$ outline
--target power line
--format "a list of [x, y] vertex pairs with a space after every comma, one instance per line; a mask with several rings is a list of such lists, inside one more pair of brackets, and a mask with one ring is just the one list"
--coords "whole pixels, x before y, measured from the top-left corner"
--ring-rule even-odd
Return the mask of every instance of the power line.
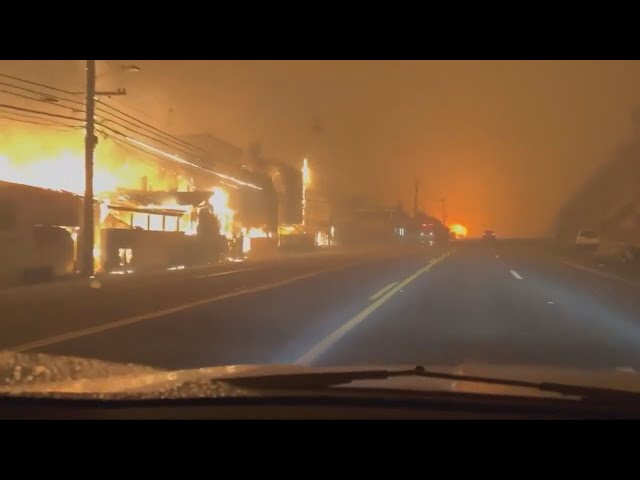
[[[0, 93], [8, 94], [11, 95], [33, 101], [45, 103], [52, 106], [56, 106], [62, 108], [68, 109], [71, 107], [67, 107], [62, 105], [58, 105], [54, 103], [51, 103], [43, 99], [34, 98], [29, 96], [14, 92], [8, 91], [9, 90], [0, 89]], [[3, 83], [1, 82], [0, 82], [1, 85]], [[81, 112], [80, 110], [77, 111]]]
[[[135, 145], [123, 139], [118, 138], [115, 136], [102, 130], [97, 126], [96, 130], [110, 140], [117, 144], [122, 148], [126, 150], [130, 154], [129, 148], [134, 149], [144, 154], [159, 160], [166, 164], [167, 158], [163, 156], [155, 154], [141, 147]], [[158, 164], [154, 164], [140, 160], [144, 163], [157, 169]], [[163, 170], [166, 169], [162, 166]]]
[[[118, 130], [103, 124], [100, 124], [100, 127], [109, 130], [114, 133], [121, 136], [128, 140], [135, 140], [130, 137], [126, 134]], [[191, 164], [191, 163], [186, 160], [182, 159], [176, 155], [169, 154], [165, 154], [175, 158], [180, 158], [181, 161], [187, 164]], [[173, 147], [173, 146], [162, 142], [158, 142], [166, 146]], [[163, 157], [164, 161], [168, 157]], [[194, 163], [192, 165], [200, 167]], [[148, 136], [144, 135], [144, 137], [149, 138]], [[143, 151], [149, 152], [143, 149]], [[184, 151], [180, 153], [185, 153]], [[115, 123], [117, 122], [112, 122]], [[162, 152], [165, 153], [167, 152]]]
[[[43, 99], [35, 98], [6, 90], [0, 88], [0, 93], [8, 94], [34, 101], [42, 102], [63, 108], [70, 108], [63, 105], [59, 105], [47, 101]], [[146, 138], [162, 143], [167, 146], [171, 146], [153, 137], [151, 137], [139, 131], [110, 119], [105, 119]], [[45, 93], [35, 90], [18, 86], [4, 82], [0, 82], [0, 84], [32, 93], [36, 94], [45, 95]], [[135, 123], [111, 113], [104, 109], [98, 108], [96, 110], [119, 119], [132, 125], [137, 126]], [[57, 96], [46, 94], [51, 97], [60, 100], [85, 106], [83, 102], [65, 99]], [[178, 149], [181, 153], [190, 154], [194, 153]], [[157, 137], [164, 138], [157, 135], [159, 134], [153, 134]], [[77, 110], [80, 112], [84, 112], [84, 110]], [[167, 133], [166, 135], [170, 137]]]
[[[110, 119], [105, 119], [105, 120], [131, 131], [138, 135], [156, 142], [168, 147], [172, 148], [181, 153], [192, 156], [193, 152], [189, 152], [175, 147], [175, 146], [159, 140], [155, 138], [140, 132], [132, 128]], [[108, 129], [115, 133], [119, 134], [126, 137], [127, 135], [101, 122], [100, 125], [104, 128]]]
[[[68, 99], [47, 93], [35, 90], [5, 82], [0, 82], [0, 85], [8, 86], [8, 87], [32, 93], [49, 97], [55, 99], [59, 101], [63, 101], [75, 104], [80, 105], [84, 108], [86, 103], [76, 100]], [[64, 108], [72, 108], [61, 105], [57, 105], [56, 103], [41, 99], [35, 99], [33, 100], [41, 101]]]
[[218, 177], [226, 179], [236, 183], [236, 184], [245, 186], [262, 191], [262, 188], [253, 184], [236, 178], [232, 176], [220, 173], [190, 162], [174, 154], [170, 154], [159, 149], [141, 142], [122, 133], [115, 129], [102, 125], [101, 128], [106, 128], [123, 137], [128, 143], [132, 142], [137, 143], [143, 146], [142, 150], [149, 154], [149, 149], [156, 151], [163, 155], [162, 159], [169, 159], [184, 165], [199, 169]]
[[[106, 118], [106, 120], [153, 141], [174, 149], [179, 152], [189, 156], [211, 155], [207, 151], [187, 142], [144, 122], [101, 101], [97, 102], [123, 114], [125, 116], [133, 119], [140, 124], [148, 126], [150, 128], [145, 128], [115, 114], [108, 112], [101, 108], [97, 107], [96, 111], [102, 112], [145, 131], [150, 133], [156, 137], [153, 137], [140, 132], [140, 131], [115, 121], [110, 118]], [[161, 132], [157, 134], [152, 131]], [[186, 147], [190, 150], [185, 150]], [[172, 143], [165, 143], [167, 141]]]
[[[47, 126], [57, 126], [66, 127], [74, 129], [83, 128], [81, 125], [72, 125], [61, 122], [56, 120], [34, 116], [30, 115], [7, 111], [0, 109], [0, 113], [6, 114], [1, 118], [9, 119], [13, 119], [17, 121], [22, 121], [26, 123], [30, 123], [42, 125]], [[11, 117], [8, 117], [5, 115], [11, 115]]]
[[[171, 145], [162, 141], [167, 139], [159, 136], [159, 135], [152, 132], [153, 137], [141, 132], [138, 130], [118, 122], [109, 118], [103, 117], [103, 122], [108, 121], [135, 133], [144, 137], [175, 149], [178, 151], [187, 155], [196, 155], [197, 153], [193, 151], [184, 150], [184, 147], [178, 144], [176, 145]], [[136, 126], [135, 124], [124, 119], [122, 120]], [[142, 130], [149, 132], [151, 131], [147, 129]], [[102, 111], [102, 109], [97, 109], [98, 111]], [[113, 116], [116, 118], [120, 118], [121, 117]]]
[[190, 147], [203, 153], [207, 153], [205, 150], [194, 145], [170, 134], [159, 129], [132, 116], [102, 101], [98, 100], [98, 103], [127, 117], [139, 123], [156, 131], [165, 135], [186, 146]]
[[[97, 103], [126, 117], [127, 118], [123, 118], [102, 108], [97, 107], [96, 111], [112, 116], [124, 122], [128, 123], [151, 133], [151, 130], [159, 133], [152, 133], [166, 141], [177, 143], [181, 148], [187, 148], [203, 154], [209, 154], [207, 151], [143, 121], [103, 101], [98, 100]], [[67, 102], [85, 107], [85, 103], [77, 100], [69, 99], [5, 82], [0, 82], [0, 85], [2, 85], [40, 95], [46, 95], [57, 100]], [[74, 95], [75, 93], [55, 87], [35, 82], [22, 78], [0, 73], [0, 76], [32, 85], [48, 89], [70, 95]], [[62, 105], [57, 105], [42, 99], [34, 98], [7, 91], [2, 92], [7, 93], [17, 96], [35, 101], [43, 102], [63, 108], [72, 108]], [[167, 146], [171, 146], [131, 128], [111, 120], [109, 120], [122, 127], [126, 128], [138, 134]], [[173, 147], [182, 153], [191, 155], [196, 152], [189, 152]], [[85, 110], [77, 110], [82, 113]]]
[[28, 96], [13, 92], [2, 89], [0, 89], [0, 93], [4, 93], [7, 94], [12, 95], [23, 98], [36, 101], [44, 101], [42, 100], [33, 98], [33, 97]]
[[82, 121], [74, 117], [47, 112], [39, 110], [35, 110], [26, 108], [19, 107], [17, 106], [4, 104], [0, 104], [0, 107], [2, 107], [20, 111], [39, 114], [48, 116], [70, 120], [75, 121]]
[[[58, 123], [58, 120], [48, 119], [34, 115], [31, 115], [23, 113], [19, 113], [11, 111], [7, 112], [4, 113], [10, 113], [13, 115], [18, 116], [22, 118], [26, 118], [51, 122]], [[3, 111], [2, 107], [1, 109], [0, 107], [0, 112]]]
[[3, 77], [19, 81], [36, 86], [49, 89], [51, 90], [70, 95], [74, 95], [78, 92], [72, 92], [68, 91], [58, 88], [43, 84], [38, 83], [21, 78], [5, 74], [0, 73], [0, 76]]
[[0, 106], [0, 112], [21, 118], [27, 118], [25, 119], [35, 120], [43, 122], [47, 122], [47, 124], [64, 126], [72, 128], [83, 128], [83, 125], [72, 125], [65, 123], [61, 121], [50, 118], [46, 118], [35, 115], [31, 115], [23, 113], [20, 113], [5, 109]]
[[[129, 153], [131, 153], [128, 148], [129, 147], [144, 153], [150, 156], [161, 160], [166, 161], [166, 158], [149, 152], [143, 149], [118, 138], [104, 131], [97, 127], [96, 131], [103, 135], [107, 138], [112, 141], [125, 150]], [[148, 165], [153, 167], [157, 167], [157, 164], [154, 164], [141, 160], [143, 164], [144, 163]]]
[[[146, 127], [136, 126], [146, 131], [153, 130], [164, 136], [164, 140], [171, 141], [183, 146], [180, 148], [187, 148], [195, 150], [204, 154], [211, 154], [205, 150], [157, 128], [102, 101], [99, 100], [96, 102]], [[0, 77], [8, 78], [17, 81], [69, 95], [74, 95], [78, 92], [73, 92], [48, 85], [35, 82], [22, 78], [0, 73]], [[47, 95], [53, 98], [75, 104], [85, 106], [83, 102], [75, 100], [63, 98], [58, 96], [6, 83], [0, 82], [0, 84], [32, 93]], [[161, 144], [175, 149], [182, 153], [189, 155], [194, 155], [193, 151], [189, 152], [179, 149], [174, 146], [144, 134], [127, 126], [110, 119], [105, 119], [111, 122]], [[4, 106], [16, 110], [42, 114], [48, 116], [78, 121], [78, 119], [72, 117], [45, 112], [27, 109], [14, 106], [0, 104], [0, 107]], [[101, 108], [96, 108], [96, 110], [119, 119], [135, 126], [135, 124], [112, 113], [108, 112]], [[70, 108], [63, 105], [57, 105], [42, 99], [37, 99], [25, 96], [22, 97], [46, 103], [63, 108]], [[181, 159], [179, 160], [215, 174], [224, 178], [227, 176], [209, 170]], [[103, 127], [111, 130], [126, 137], [127, 136], [122, 133], [103, 125]], [[6, 92], [14, 95], [21, 96], [14, 92]], [[250, 184], [245, 184], [254, 188], [260, 188]], [[237, 182], [246, 183], [230, 177]], [[157, 137], [160, 135], [153, 133]]]
[[[55, 129], [61, 130], [64, 125], [58, 125], [50, 123], [39, 122], [37, 121], [29, 120], [1, 115], [0, 114], [0, 119], [30, 124], [36, 125], [43, 126], [51, 127]], [[67, 125], [67, 127], [72, 128], [78, 128], [71, 126]]]
[[[111, 115], [113, 117], [123, 121], [124, 122], [134, 126], [152, 134], [157, 138], [153, 138], [145, 135], [147, 137], [155, 140], [159, 139], [171, 142], [175, 144], [178, 150], [191, 155], [200, 155], [204, 152], [195, 147], [185, 147], [190, 149], [189, 152], [180, 149], [185, 149], [183, 145], [171, 139], [171, 135], [163, 133], [164, 134], [157, 134], [151, 129], [143, 127], [127, 119], [111, 113], [101, 108], [96, 108], [97, 111], [107, 115]], [[111, 118], [104, 118], [108, 121], [110, 121], [122, 127], [135, 132], [138, 133], [139, 131], [110, 119]]]
[[[175, 149], [180, 152], [187, 155], [193, 155], [195, 152], [183, 150], [167, 143], [163, 142], [164, 138], [159, 136], [158, 134], [153, 133], [153, 137], [145, 134], [140, 131], [108, 118], [105, 121], [109, 121], [117, 125], [133, 132], [136, 134]], [[53, 104], [42, 99], [35, 98], [6, 90], [0, 88], [0, 93], [3, 93], [34, 101], [42, 102], [63, 108], [70, 108], [65, 106]], [[5, 82], [0, 82], [0, 85], [7, 85], [11, 87], [38, 94], [42, 93], [35, 90], [12, 85]], [[137, 126], [135, 123], [113, 114], [103, 109], [97, 109], [108, 115], [121, 119], [125, 122]], [[76, 101], [71, 102], [84, 106], [84, 103]], [[27, 123], [37, 124], [35, 122], [24, 122]], [[81, 122], [84, 120], [76, 119]], [[44, 114], [46, 112], [40, 112]], [[54, 97], [55, 98], [61, 98], [59, 97]], [[145, 129], [147, 131], [151, 130]]]

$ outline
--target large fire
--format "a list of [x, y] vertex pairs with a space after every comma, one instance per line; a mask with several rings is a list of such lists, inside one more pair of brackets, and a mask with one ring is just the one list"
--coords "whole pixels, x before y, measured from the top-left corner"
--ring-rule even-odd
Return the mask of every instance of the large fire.
[[[84, 131], [78, 130], [65, 132], [47, 129], [9, 126], [4, 126], [0, 131], [0, 180], [56, 190], [63, 190], [82, 195], [85, 189], [84, 160]], [[143, 189], [159, 191], [187, 191], [192, 187], [183, 175], [175, 171], [178, 167], [163, 168], [161, 162], [111, 139], [101, 137], [96, 147], [94, 165], [94, 194], [99, 198], [119, 188], [137, 190]], [[209, 202], [221, 225], [221, 233], [228, 236], [232, 234], [235, 211], [229, 207], [229, 193], [221, 187], [214, 187]], [[170, 208], [187, 211], [188, 207], [169, 201], [159, 205], [149, 205], [149, 207]], [[305, 186], [309, 185], [308, 165], [305, 159]], [[101, 220], [106, 219], [107, 209], [103, 207], [101, 211]], [[227, 184], [231, 188], [238, 189], [237, 185]]]
[[220, 234], [224, 235], [228, 238], [233, 238], [233, 225], [235, 213], [236, 212], [229, 207], [229, 194], [223, 189], [219, 187], [213, 187], [213, 195], [210, 197], [209, 202], [213, 210], [214, 215], [217, 217], [220, 224]]
[[[219, 186], [213, 187], [207, 205], [194, 206], [178, 204], [174, 197], [158, 205], [135, 205], [130, 211], [127, 194], [118, 190], [179, 191], [189, 191], [193, 188], [179, 166], [165, 168], [161, 161], [108, 138], [99, 138], [94, 157], [94, 195], [100, 201], [97, 228], [135, 228], [158, 231], [180, 231], [187, 235], [196, 235], [198, 224], [198, 209], [210, 207], [219, 222], [220, 234], [232, 239], [239, 232], [243, 233], [244, 251], [251, 251], [251, 238], [265, 238], [270, 236], [263, 228], [245, 229], [235, 223], [236, 212], [229, 205], [229, 191]], [[83, 195], [85, 189], [84, 148], [84, 134], [83, 130], [65, 131], [7, 126], [0, 130], [0, 180]], [[311, 184], [308, 165], [305, 159], [303, 170], [303, 191]], [[96, 230], [94, 256], [99, 264], [100, 250], [100, 235]], [[219, 181], [234, 190], [239, 186]], [[77, 227], [72, 237], [75, 243], [78, 237]]]
[[252, 227], [249, 229], [242, 229], [243, 239], [243, 243], [242, 247], [243, 253], [248, 253], [251, 249], [251, 239], [258, 238], [269, 238], [269, 234], [265, 230], [261, 228]]
[[466, 237], [468, 233], [468, 229], [464, 226], [460, 224], [454, 224], [449, 226], [450, 231], [454, 233], [455, 233], [456, 237]]
[[[63, 190], [82, 195], [84, 191], [84, 132], [80, 131], [61, 132], [44, 129], [35, 129], [4, 127], [0, 132], [0, 180], [57, 190]], [[96, 196], [119, 188], [141, 189], [141, 179], [146, 179], [146, 188], [158, 190], [186, 190], [188, 186], [185, 180], [177, 174], [164, 170], [151, 161], [143, 162], [140, 157], [125, 147], [110, 140], [100, 138], [95, 152], [94, 169], [94, 191]]]
[[[131, 223], [136, 227], [154, 230], [180, 230], [187, 234], [195, 234], [198, 222], [192, 219], [191, 208], [170, 200], [160, 205], [147, 205], [147, 207], [179, 210], [185, 212], [179, 220], [173, 218], [163, 221], [160, 215], [139, 213], [127, 214], [127, 218], [115, 211], [109, 211], [108, 194], [120, 189], [170, 191], [189, 191], [192, 186], [176, 168], [163, 168], [160, 161], [107, 138], [100, 138], [94, 154], [94, 191], [96, 198], [101, 198], [103, 202], [100, 207], [100, 223], [105, 222], [110, 214], [114, 223], [123, 225]], [[0, 132], [0, 180], [56, 190], [63, 190], [83, 195], [85, 189], [84, 160], [84, 134], [83, 130], [69, 131], [58, 131], [47, 129], [4, 126]], [[223, 188], [215, 187], [209, 203], [220, 222], [220, 233], [231, 237], [235, 212], [228, 205], [229, 195]]]
[[309, 161], [305, 158], [303, 161], [302, 173], [303, 179], [303, 186], [306, 190], [311, 184], [311, 174], [308, 162]]
[[307, 191], [311, 184], [311, 176], [310, 169], [308, 164], [308, 160], [306, 158], [303, 160], [302, 175], [302, 183], [303, 181], [302, 190], [302, 216], [303, 226], [306, 222], [306, 203]]

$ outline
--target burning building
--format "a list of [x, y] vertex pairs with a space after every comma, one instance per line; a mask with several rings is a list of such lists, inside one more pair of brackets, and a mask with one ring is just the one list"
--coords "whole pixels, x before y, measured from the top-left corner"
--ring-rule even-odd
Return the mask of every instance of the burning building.
[[330, 245], [331, 227], [331, 215], [328, 200], [318, 189], [314, 188], [311, 177], [311, 172], [307, 159], [302, 162], [302, 169], [279, 163], [273, 165], [271, 169], [271, 176], [277, 198], [278, 210], [278, 230], [280, 246], [286, 248], [310, 248], [314, 246]]
[[[94, 175], [95, 211], [94, 254], [97, 270], [124, 271], [208, 262], [217, 259], [227, 250], [229, 241], [240, 238], [241, 252], [249, 250], [251, 237], [266, 237], [277, 228], [276, 207], [270, 179], [251, 173], [239, 166], [220, 167], [216, 158], [197, 158], [189, 161], [138, 141], [128, 144], [115, 138], [102, 138], [96, 147]], [[58, 243], [71, 245], [71, 254], [62, 267], [52, 260], [36, 260], [40, 253], [30, 250], [13, 256], [18, 263], [10, 269], [8, 260], [2, 264], [3, 276], [12, 278], [32, 271], [31, 264], [50, 265], [46, 269], [59, 273], [74, 272], [78, 243], [82, 241], [81, 217], [84, 186], [84, 161], [82, 131], [58, 131], [8, 128], [0, 132], [0, 178], [3, 182], [0, 191], [1, 237], [4, 243], [19, 243], [27, 237], [31, 238], [35, 227], [41, 240], [45, 226], [52, 238], [58, 231]], [[48, 253], [51, 259], [58, 254]]]

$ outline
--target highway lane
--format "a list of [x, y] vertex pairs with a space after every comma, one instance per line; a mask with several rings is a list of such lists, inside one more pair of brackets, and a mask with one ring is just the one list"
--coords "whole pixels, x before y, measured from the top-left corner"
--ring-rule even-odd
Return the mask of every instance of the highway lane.
[[[96, 289], [99, 300], [87, 297], [83, 310], [94, 319], [73, 318], [73, 308], [44, 327], [26, 313], [0, 325], [3, 346], [64, 355], [74, 355], [174, 369], [217, 365], [263, 363], [304, 363], [324, 365], [400, 363], [421, 364], [458, 364], [465, 362], [515, 363], [603, 368], [640, 368], [640, 290], [633, 284], [610, 279], [570, 266], [543, 246], [505, 242], [489, 245], [463, 241], [446, 250], [415, 249], [301, 258], [285, 262], [225, 267], [225, 271], [244, 270], [210, 277], [190, 271], [171, 277], [153, 278], [134, 287], [135, 294], [120, 299], [127, 281]], [[128, 303], [135, 299], [140, 300], [133, 309]], [[21, 329], [18, 320], [30, 327]]]
[[540, 247], [499, 242], [495, 245], [470, 244], [460, 249], [429, 276], [423, 276], [382, 307], [363, 325], [315, 360], [315, 364], [353, 364], [372, 363], [447, 364], [458, 365], [466, 363], [527, 364], [613, 369], [618, 368], [640, 370], [640, 290], [633, 284], [609, 279], [574, 267]]
[[[174, 271], [159, 275], [124, 276], [102, 279], [100, 288], [91, 288], [89, 281], [83, 284], [43, 286], [0, 293], [0, 307], [6, 313], [0, 322], [0, 347], [23, 351], [53, 345], [75, 344], [67, 341], [81, 336], [80, 344], [99, 331], [98, 340], [101, 344], [108, 330], [123, 329], [126, 343], [132, 343], [134, 357], [146, 347], [173, 340], [175, 333], [195, 336], [194, 341], [209, 337], [213, 331], [215, 339], [224, 336], [227, 325], [234, 326], [238, 315], [251, 316], [260, 319], [273, 310], [286, 308], [290, 305], [300, 305], [300, 311], [294, 312], [304, 326], [304, 316], [314, 300], [321, 295], [321, 302], [330, 305], [338, 302], [324, 291], [334, 292], [342, 287], [345, 298], [351, 297], [352, 281], [358, 284], [367, 280], [367, 275], [403, 267], [411, 269], [415, 258], [422, 258], [432, 253], [421, 249], [376, 249], [372, 251], [293, 256], [273, 261], [259, 261], [228, 265], [217, 268]], [[118, 343], [106, 341], [107, 355], [125, 359], [129, 353]], [[129, 340], [128, 333], [136, 330], [136, 326], [144, 331], [142, 341]], [[157, 360], [158, 351], [144, 357], [145, 363], [158, 364], [164, 359]], [[177, 346], [181, 356], [189, 349], [189, 344]], [[290, 312], [278, 313], [283, 318], [290, 316]], [[192, 321], [207, 316], [204, 322]], [[279, 326], [277, 321], [266, 330]], [[238, 305], [243, 311], [235, 314]]]

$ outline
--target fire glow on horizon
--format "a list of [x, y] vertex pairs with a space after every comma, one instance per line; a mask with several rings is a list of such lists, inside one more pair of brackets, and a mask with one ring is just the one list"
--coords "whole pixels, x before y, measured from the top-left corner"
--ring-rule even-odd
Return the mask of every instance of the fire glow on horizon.
[[454, 224], [449, 226], [449, 228], [451, 232], [455, 233], [456, 237], [461, 237], [459, 238], [466, 237], [468, 234], [468, 229], [464, 226], [460, 224]]

